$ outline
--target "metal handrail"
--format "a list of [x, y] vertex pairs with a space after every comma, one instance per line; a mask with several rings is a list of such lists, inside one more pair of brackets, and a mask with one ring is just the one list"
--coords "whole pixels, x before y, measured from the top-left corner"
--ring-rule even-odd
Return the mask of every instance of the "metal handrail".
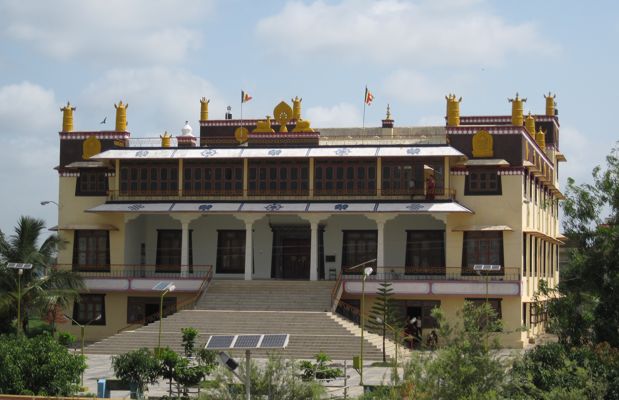
[[[172, 314], [176, 312], [191, 308], [193, 308], [205, 292], [213, 277], [213, 270], [211, 266], [202, 282], [195, 296], [191, 297], [191, 298], [179, 303], [169, 305], [163, 308], [163, 313], [164, 317]], [[139, 321], [134, 322], [118, 330], [117, 333], [119, 333], [129, 329], [129, 328], [141, 326], [154, 322], [160, 319], [160, 313], [157, 312], [146, 317]]]
[[[488, 279], [490, 281], [520, 281], [521, 277], [521, 271], [519, 267], [506, 267], [499, 271], [485, 271], [479, 274], [471, 269], [464, 267], [427, 267], [419, 268], [408, 266], [386, 266], [381, 268], [382, 272], [370, 275], [367, 280], [392, 280], [396, 281], [411, 280], [457, 280], [476, 281]], [[350, 269], [345, 269], [341, 280], [358, 280], [362, 278], [358, 273], [349, 273]]]

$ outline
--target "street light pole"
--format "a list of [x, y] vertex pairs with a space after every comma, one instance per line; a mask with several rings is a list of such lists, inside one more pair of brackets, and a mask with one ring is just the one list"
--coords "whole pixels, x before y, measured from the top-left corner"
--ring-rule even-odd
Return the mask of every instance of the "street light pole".
[[9, 262], [6, 266], [11, 269], [17, 269], [18, 273], [17, 298], [17, 320], [16, 327], [17, 335], [20, 336], [21, 324], [21, 276], [23, 275], [23, 271], [32, 269], [33, 264], [27, 263], [19, 263]]
[[365, 310], [365, 283], [366, 279], [373, 271], [373, 267], [366, 267], [363, 272], [362, 283], [362, 296], [361, 300], [360, 321], [361, 330], [360, 351], [360, 385], [363, 386], [363, 367], [364, 361], [363, 357], [364, 349], [364, 332]]
[[164, 297], [166, 294], [175, 290], [175, 285], [171, 284], [169, 284], [164, 290], [161, 295], [160, 302], [159, 324], [159, 332], [158, 339], [157, 354], [159, 354], [161, 347], [162, 328], [163, 322], [163, 303]]
[[[84, 324], [81, 324], [74, 319], [69, 316], [65, 314], [64, 313], [64, 317], [70, 320], [76, 325], [80, 327], [81, 352], [81, 356], [84, 357], [85, 341], [85, 327], [102, 318], [102, 314], [98, 314], [96, 317]], [[81, 380], [81, 385], [83, 388], [84, 384], [84, 371], [82, 371]]]

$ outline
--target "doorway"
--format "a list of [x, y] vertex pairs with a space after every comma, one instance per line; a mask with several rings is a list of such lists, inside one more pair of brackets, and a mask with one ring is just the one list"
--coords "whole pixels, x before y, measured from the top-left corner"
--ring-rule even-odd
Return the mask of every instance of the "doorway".
[[311, 236], [310, 227], [303, 225], [289, 225], [285, 226], [271, 226], [273, 233], [272, 266], [272, 270], [271, 277], [277, 279], [302, 280], [308, 280], [310, 276], [311, 242]]

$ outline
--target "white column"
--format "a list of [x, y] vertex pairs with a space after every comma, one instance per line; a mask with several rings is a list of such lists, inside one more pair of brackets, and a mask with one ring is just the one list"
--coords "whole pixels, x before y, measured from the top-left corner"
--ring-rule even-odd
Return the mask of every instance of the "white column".
[[245, 223], [246, 235], [245, 258], [245, 269], [244, 280], [252, 280], [253, 270], [253, 224], [254, 220], [246, 220]]
[[311, 240], [310, 253], [311, 251], [310, 260], [310, 281], [314, 281], [318, 280], [318, 255], [318, 226], [319, 226], [317, 221], [310, 221], [311, 233]]
[[189, 223], [198, 217], [192, 215], [186, 214], [182, 214], [180, 215], [172, 215], [173, 218], [177, 220], [181, 223], [181, 259], [180, 266], [181, 276], [187, 276], [189, 268]]
[[182, 228], [181, 243], [181, 276], [187, 276], [188, 272], [189, 260], [189, 221], [182, 220], [181, 223]]
[[369, 217], [376, 222], [377, 228], [377, 256], [376, 261], [377, 269], [377, 273], [385, 273], [385, 251], [384, 247], [385, 243], [385, 225], [387, 221], [392, 219], [396, 217], [396, 215], [384, 214], [380, 214], [371, 216]]

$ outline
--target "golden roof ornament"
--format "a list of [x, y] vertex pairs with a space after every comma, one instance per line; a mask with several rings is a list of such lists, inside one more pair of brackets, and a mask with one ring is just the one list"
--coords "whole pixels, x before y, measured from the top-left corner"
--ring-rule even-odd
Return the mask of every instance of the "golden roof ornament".
[[82, 160], [88, 160], [93, 156], [97, 154], [101, 153], [101, 141], [94, 136], [90, 136], [82, 142]]
[[392, 118], [391, 112], [390, 110], [390, 106], [391, 105], [387, 104], [386, 115], [385, 120], [391, 120]]
[[544, 95], [546, 101], [545, 106], [545, 115], [550, 116], [554, 116], [555, 114], [556, 102], [555, 103], [556, 94], [552, 94], [549, 91], [548, 95]]
[[447, 126], [460, 126], [460, 103], [463, 97], [457, 98], [455, 94], [447, 94], [449, 95], [444, 97], [447, 101]]
[[74, 128], [73, 125], [73, 112], [77, 109], [71, 105], [68, 101], [66, 106], [60, 109], [63, 113], [62, 131], [65, 132], [72, 132]]
[[288, 132], [287, 128], [287, 124], [293, 117], [293, 110], [286, 102], [282, 101], [273, 109], [274, 118], [280, 126], [279, 132], [282, 133]]
[[275, 133], [271, 126], [271, 117], [267, 115], [265, 120], [260, 120], [256, 122], [256, 128], [251, 132], [254, 133]]
[[116, 123], [115, 130], [118, 132], [123, 132], [127, 131], [126, 126], [127, 128], [127, 118], [126, 109], [128, 108], [128, 104], [124, 104], [120, 100], [119, 103], [114, 105], [116, 109]]
[[297, 96], [295, 96], [295, 98], [291, 100], [293, 104], [293, 109], [292, 118], [293, 120], [297, 120], [301, 119], [301, 105], [302, 99]]
[[167, 133], [167, 131], [165, 131], [163, 136], [160, 135], [161, 141], [161, 146], [165, 148], [167, 148], [171, 147], [171, 140], [172, 136]]
[[200, 100], [201, 105], [200, 116], [200, 121], [204, 121], [208, 120], [208, 109], [210, 101], [211, 100], [204, 98], [206, 97], [202, 97]]
[[512, 104], [512, 125], [517, 126], [523, 126], [524, 122], [524, 103], [528, 100], [525, 98], [520, 99], [517, 91], [515, 99], [508, 99]]
[[530, 110], [527, 117], [525, 120], [525, 127], [528, 132], [531, 136], [531, 137], [535, 139], [535, 118], [532, 116]]
[[310, 125], [310, 121], [301, 118], [296, 121], [296, 125], [292, 132], [295, 133], [310, 133], [314, 132]]
[[540, 128], [535, 135], [535, 140], [542, 150], [545, 150], [545, 132]]

